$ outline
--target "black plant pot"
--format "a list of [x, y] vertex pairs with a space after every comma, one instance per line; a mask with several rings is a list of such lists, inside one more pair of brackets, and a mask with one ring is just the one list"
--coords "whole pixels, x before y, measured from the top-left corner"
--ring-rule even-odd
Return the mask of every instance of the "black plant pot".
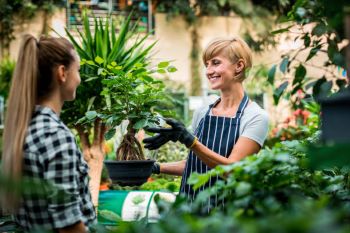
[[121, 161], [117, 161], [107, 160], [104, 162], [109, 173], [110, 178], [112, 179], [113, 183], [118, 184], [122, 186], [137, 186], [141, 185], [147, 181], [151, 174], [152, 167], [155, 161], [156, 160], [143, 160]]

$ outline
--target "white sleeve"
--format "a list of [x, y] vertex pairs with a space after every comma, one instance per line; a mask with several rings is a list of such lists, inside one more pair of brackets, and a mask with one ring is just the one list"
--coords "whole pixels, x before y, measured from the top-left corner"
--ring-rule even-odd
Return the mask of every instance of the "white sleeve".
[[250, 119], [249, 120], [244, 127], [240, 136], [246, 137], [255, 141], [262, 147], [268, 133], [269, 119], [267, 113], [266, 115], [266, 111], [256, 115]]
[[197, 128], [200, 121], [205, 115], [208, 108], [206, 107], [203, 107], [196, 109], [194, 113], [193, 114], [192, 123], [191, 125], [192, 133], [194, 133], [196, 129]]

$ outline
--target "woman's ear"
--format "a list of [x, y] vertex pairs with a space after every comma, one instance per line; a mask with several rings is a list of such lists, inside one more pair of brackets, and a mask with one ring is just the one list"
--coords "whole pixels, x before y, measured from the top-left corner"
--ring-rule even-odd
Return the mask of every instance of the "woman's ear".
[[56, 72], [57, 76], [57, 80], [59, 83], [63, 83], [66, 82], [66, 77], [67, 79], [66, 73], [66, 69], [64, 65], [60, 65], [58, 66], [57, 67]]
[[243, 71], [245, 67], [245, 63], [244, 63], [243, 59], [239, 59], [237, 63], [236, 62], [236, 66], [235, 70], [236, 74], [242, 73], [242, 71]]

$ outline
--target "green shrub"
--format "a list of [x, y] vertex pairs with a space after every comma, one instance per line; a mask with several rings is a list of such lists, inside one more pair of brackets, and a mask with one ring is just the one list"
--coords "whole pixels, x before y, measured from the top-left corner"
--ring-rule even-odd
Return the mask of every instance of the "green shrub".
[[[122, 225], [117, 231], [122, 233], [139, 232], [155, 232], [159, 233], [172, 232], [240, 232], [248, 233], [263, 232], [335, 232], [344, 233], [350, 231], [350, 194], [349, 169], [343, 168], [337, 168], [321, 170], [311, 170], [308, 165], [308, 156], [306, 152], [310, 142], [315, 142], [316, 137], [301, 141], [289, 141], [278, 143], [271, 149], [264, 149], [259, 154], [250, 156], [239, 162], [226, 166], [218, 166], [207, 174], [193, 174], [188, 181], [197, 188], [208, 181], [210, 175], [218, 175], [224, 178], [213, 187], [200, 192], [194, 203], [190, 205], [180, 195], [172, 206], [167, 205], [158, 199], [158, 204], [162, 218], [158, 223], [146, 225], [142, 222]], [[217, 193], [219, 199], [225, 198], [225, 208], [215, 208], [208, 214], [203, 207], [203, 202]]]
[[10, 84], [12, 76], [15, 66], [15, 62], [8, 58], [3, 58], [0, 64], [0, 96], [3, 96], [5, 99], [6, 100], [9, 94]]

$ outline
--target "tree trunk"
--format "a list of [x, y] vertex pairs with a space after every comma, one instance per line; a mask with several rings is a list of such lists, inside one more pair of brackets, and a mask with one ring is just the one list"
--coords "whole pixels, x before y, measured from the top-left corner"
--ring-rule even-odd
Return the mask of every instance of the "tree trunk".
[[202, 88], [201, 81], [200, 66], [201, 68], [199, 57], [200, 49], [199, 36], [197, 28], [198, 27], [197, 23], [194, 23], [191, 27], [190, 31], [191, 35], [192, 44], [191, 47], [191, 92], [190, 90], [191, 95], [198, 96], [202, 95]]
[[104, 124], [102, 123], [100, 119], [96, 119], [94, 123], [94, 138], [92, 144], [90, 143], [89, 138], [89, 131], [86, 131], [81, 125], [77, 125], [76, 128], [78, 132], [82, 146], [84, 158], [88, 164], [89, 168], [89, 175], [90, 179], [89, 182], [89, 186], [94, 206], [97, 207], [98, 205], [98, 200], [100, 183], [103, 166], [103, 162], [105, 157], [105, 153], [103, 145], [104, 145], [104, 135], [106, 128]]
[[49, 24], [50, 26], [51, 24], [52, 13], [47, 10], [43, 10], [43, 23], [41, 31], [41, 35], [48, 35]]

